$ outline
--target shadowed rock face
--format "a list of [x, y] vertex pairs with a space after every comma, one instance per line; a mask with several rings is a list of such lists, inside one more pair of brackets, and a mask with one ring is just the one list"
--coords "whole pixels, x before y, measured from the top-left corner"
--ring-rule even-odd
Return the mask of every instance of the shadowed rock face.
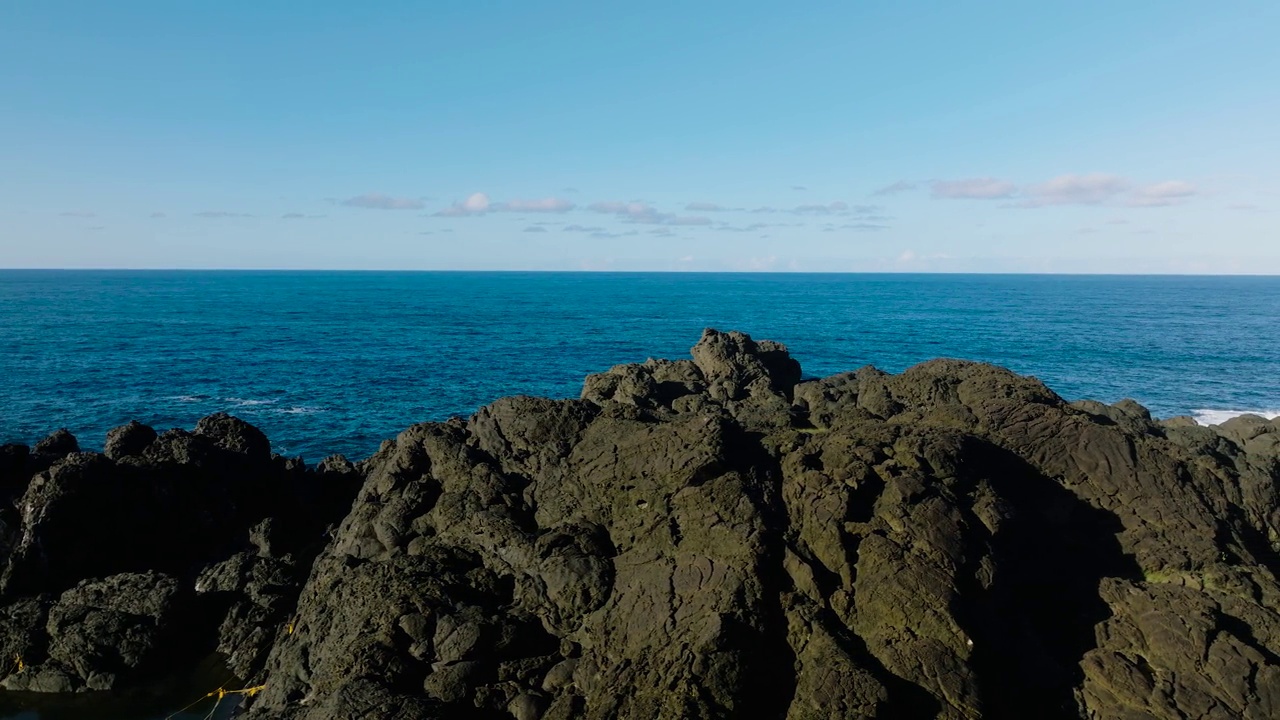
[[[21, 571], [37, 552], [28, 541], [65, 514], [57, 488], [63, 473], [125, 478], [133, 460], [70, 454], [26, 485], [4, 583], [27, 583], [0, 613], [0, 650], [44, 654], [55, 671], [42, 689], [90, 686], [105, 677], [138, 678], [167, 643], [165, 634], [141, 632], [201, 597], [223, 597], [211, 636], [240, 652], [240, 665], [262, 689], [248, 709], [252, 719], [419, 718], [1271, 718], [1280, 710], [1280, 423], [1245, 417], [1215, 428], [1154, 419], [1136, 402], [1067, 404], [1038, 381], [987, 365], [939, 359], [891, 376], [871, 368], [806, 382], [784, 346], [708, 330], [687, 359], [620, 366], [586, 379], [581, 400], [505, 398], [462, 420], [413, 426], [357, 466], [337, 458], [291, 476], [311, 484], [363, 478], [363, 485], [302, 586], [297, 512], [281, 502], [234, 521], [224, 544], [205, 543], [195, 572], [161, 552], [144, 568], [72, 560], [39, 544], [60, 586]], [[159, 444], [201, 437], [166, 473], [234, 462], [285, 467], [257, 431], [224, 417], [201, 422], [194, 436], [122, 431], [118, 446], [150, 458]], [[61, 647], [95, 647], [55, 618], [83, 617], [137, 640], [130, 655], [75, 665]], [[36, 454], [0, 452], [0, 488], [23, 484], [8, 467], [40, 462]], [[137, 588], [130, 609], [101, 602], [102, 587]], [[164, 593], [173, 576], [195, 579]]]
[[1276, 470], [1275, 427], [1163, 428], [1135, 403], [1072, 408], [1037, 381], [982, 364], [935, 360], [893, 377], [870, 368], [806, 383], [781, 345], [708, 330], [688, 360], [621, 366], [586, 380], [581, 400], [503, 399], [463, 421], [411, 427], [368, 461], [366, 484], [301, 595], [292, 632], [274, 646], [252, 717], [780, 718], [1273, 717], [1280, 702]]
[[193, 434], [176, 429], [160, 434], [136, 422], [109, 432], [105, 454], [79, 452], [75, 438], [62, 430], [30, 451], [9, 445], [0, 454], [0, 490], [7, 500], [0, 509], [0, 655], [0, 688], [55, 692], [114, 689], [163, 676], [218, 648], [233, 670], [248, 675], [257, 669], [291, 611], [312, 560], [325, 544], [324, 525], [339, 521], [361, 479], [349, 464], [346, 472], [308, 471], [299, 462], [271, 456], [264, 436], [254, 427], [224, 414], [202, 419]]

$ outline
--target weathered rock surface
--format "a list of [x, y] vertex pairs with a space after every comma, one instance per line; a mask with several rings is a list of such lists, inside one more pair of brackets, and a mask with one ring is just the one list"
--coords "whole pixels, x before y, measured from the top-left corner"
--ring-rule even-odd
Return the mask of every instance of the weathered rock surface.
[[[6, 686], [62, 691], [132, 681], [175, 649], [171, 628], [200, 628], [260, 690], [247, 711], [252, 719], [587, 718], [1272, 718], [1280, 709], [1280, 422], [1245, 417], [1206, 429], [1184, 419], [1156, 420], [1134, 401], [1066, 403], [1038, 381], [984, 364], [938, 359], [893, 376], [870, 367], [808, 382], [782, 345], [708, 330], [686, 360], [623, 365], [586, 379], [580, 400], [502, 398], [465, 420], [413, 426], [358, 465], [333, 457], [312, 471], [272, 456], [262, 433], [223, 415], [200, 422], [195, 433], [122, 430], [109, 458], [67, 451], [43, 468], [49, 453], [0, 452], [0, 488], [22, 488], [4, 540], [12, 549], [0, 578], [0, 654], [41, 659], [3, 681]], [[143, 531], [93, 514], [110, 496], [127, 498], [141, 509], [122, 511], [130, 523], [163, 511], [182, 517]], [[125, 650], [111, 656], [94, 633], [70, 629], [64, 618], [83, 618]], [[69, 552], [77, 532], [106, 538], [111, 551]], [[125, 601], [105, 603], [101, 589], [117, 587]], [[344, 516], [319, 552], [323, 526]], [[160, 537], [181, 537], [180, 549], [157, 547]]]
[[150, 672], [167, 672], [169, 662], [186, 659], [198, 639], [188, 618], [182, 616], [190, 607], [176, 578], [152, 573], [115, 575], [98, 581], [85, 581], [64, 592], [55, 602], [25, 601], [15, 605], [30, 635], [9, 649], [13, 657], [44, 658], [43, 662], [4, 678], [4, 689], [52, 692], [70, 692], [80, 689], [103, 690]]
[[123, 426], [113, 429], [107, 433], [103, 454], [114, 460], [119, 460], [125, 457], [142, 455], [145, 451], [158, 437], [154, 429], [135, 420]]
[[262, 432], [225, 414], [202, 419], [193, 434], [177, 429], [160, 434], [136, 422], [109, 432], [105, 454], [79, 452], [75, 438], [61, 430], [30, 451], [8, 445], [0, 455], [0, 489], [9, 501], [0, 506], [0, 653], [0, 686], [9, 689], [57, 692], [109, 689], [142, 682], [170, 672], [218, 648], [226, 654], [231, 669], [248, 675], [257, 669], [277, 633], [282, 631], [313, 558], [326, 544], [325, 528], [343, 517], [360, 482], [357, 471], [306, 470], [300, 462], [272, 456]]
[[304, 719], [374, 717], [669, 718], [1271, 717], [1280, 701], [1280, 585], [1276, 426], [1241, 421], [1224, 428], [1164, 427], [1135, 402], [1067, 404], [1038, 382], [991, 366], [947, 360], [925, 363], [895, 377], [870, 368], [805, 383], [782, 345], [708, 331], [687, 360], [620, 366], [586, 380], [581, 400], [502, 399], [462, 421], [411, 427], [364, 464], [369, 476], [350, 514], [315, 567], [297, 606], [293, 632], [276, 642], [251, 717]]

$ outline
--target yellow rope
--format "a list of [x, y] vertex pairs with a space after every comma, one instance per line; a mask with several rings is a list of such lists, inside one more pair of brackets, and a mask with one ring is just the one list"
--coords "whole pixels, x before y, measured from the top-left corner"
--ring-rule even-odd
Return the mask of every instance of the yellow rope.
[[[266, 688], [265, 684], [257, 686], [233, 690], [220, 687], [195, 700], [187, 706], [166, 717], [165, 720], [170, 720], [183, 713], [202, 702], [210, 698], [217, 698], [205, 720], [212, 718], [222, 700], [229, 695], [242, 695], [251, 698]], [[294, 628], [294, 622], [290, 621], [287, 627], [287, 632], [292, 635]], [[21, 659], [19, 658], [19, 669], [21, 669]]]
[[[222, 687], [210, 692], [194, 701], [187, 706], [168, 716], [164, 720], [169, 720], [210, 698], [216, 698], [214, 705], [205, 720], [212, 718], [222, 700], [229, 695], [240, 695], [252, 697], [266, 688], [265, 684], [251, 687], [239, 689], [227, 689]], [[14, 658], [13, 670], [9, 674], [14, 674], [23, 672], [26, 666], [20, 654], [16, 654]], [[293, 623], [289, 622], [288, 633], [293, 633]]]
[[242, 695], [251, 697], [265, 689], [265, 685], [260, 685], [252, 687], [234, 690], [230, 690], [222, 687], [210, 692], [194, 701], [187, 706], [168, 716], [164, 720], [171, 720], [180, 714], [185, 712], [202, 702], [210, 698], [216, 698], [214, 705], [205, 719], [212, 718], [223, 698], [229, 695]]

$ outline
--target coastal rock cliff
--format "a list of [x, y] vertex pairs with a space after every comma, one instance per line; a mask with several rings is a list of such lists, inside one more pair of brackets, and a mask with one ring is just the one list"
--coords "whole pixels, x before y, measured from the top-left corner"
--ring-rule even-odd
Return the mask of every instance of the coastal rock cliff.
[[80, 452], [77, 440], [63, 429], [33, 447], [6, 446], [0, 454], [0, 549], [0, 659], [0, 687], [9, 690], [68, 692], [124, 688], [172, 671], [217, 648], [233, 671], [246, 675], [258, 669], [283, 619], [288, 616], [314, 557], [323, 547], [323, 526], [341, 520], [360, 481], [358, 473], [305, 469], [300, 462], [272, 456], [266, 436], [247, 423], [223, 414], [202, 419], [192, 433], [176, 429], [160, 434], [136, 422], [110, 432], [104, 453]]
[[301, 595], [292, 633], [275, 644], [253, 716], [306, 718], [567, 717], [1274, 717], [1280, 710], [1277, 477], [1274, 425], [1240, 421], [1221, 430], [1160, 426], [1135, 404], [1071, 407], [1035, 380], [974, 362], [934, 361], [893, 377], [870, 368], [807, 383], [782, 345], [708, 331], [686, 361], [648, 361], [587, 378], [581, 400], [503, 399], [463, 421], [412, 427], [368, 460], [366, 484]]
[[227, 415], [204, 420], [194, 434], [122, 428], [102, 455], [82, 453], [69, 436], [0, 452], [0, 489], [15, 501], [1, 519], [0, 656], [31, 658], [0, 681], [7, 688], [71, 691], [137, 679], [182, 647], [217, 644], [256, 689], [246, 713], [255, 720], [499, 718], [1272, 718], [1280, 713], [1280, 423], [1247, 416], [1210, 429], [1181, 418], [1157, 422], [1138, 403], [1065, 402], [1038, 381], [990, 365], [937, 359], [893, 376], [871, 368], [808, 381], [783, 345], [708, 329], [686, 360], [624, 365], [586, 379], [580, 400], [505, 397], [465, 419], [412, 426], [357, 466], [335, 458], [315, 470], [274, 456], [259, 432]]

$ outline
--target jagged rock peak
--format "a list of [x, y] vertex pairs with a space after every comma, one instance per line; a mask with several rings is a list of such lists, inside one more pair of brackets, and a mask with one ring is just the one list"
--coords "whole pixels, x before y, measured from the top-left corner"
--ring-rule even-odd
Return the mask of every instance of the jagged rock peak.
[[722, 391], [727, 399], [739, 399], [742, 393], [772, 392], [790, 398], [793, 387], [801, 380], [801, 368], [799, 363], [791, 357], [787, 347], [781, 343], [767, 340], [755, 342], [748, 334], [735, 331], [725, 333], [709, 328], [704, 331], [700, 340], [691, 350], [692, 358], [711, 387], [713, 396]]
[[104, 449], [104, 454], [108, 457], [117, 460], [124, 457], [141, 455], [151, 443], [157, 439], [158, 435], [154, 429], [133, 419], [126, 425], [114, 428], [107, 433]]
[[194, 429], [195, 434], [209, 437], [221, 448], [258, 458], [264, 458], [270, 455], [270, 443], [266, 437], [259, 429], [240, 419], [223, 412], [219, 412], [199, 420]]
[[708, 328], [691, 351], [692, 359], [675, 361], [650, 359], [640, 364], [617, 365], [604, 373], [587, 376], [580, 398], [599, 404], [611, 401], [633, 406], [660, 414], [699, 413], [726, 414], [754, 430], [788, 423], [790, 401], [796, 384], [801, 380], [801, 367], [783, 344], [770, 341], [755, 341], [747, 334], [735, 331], [727, 333]]
[[57, 456], [62, 456], [77, 452], [80, 448], [76, 437], [66, 427], [57, 430], [34, 445], [33, 451], [38, 454]]

